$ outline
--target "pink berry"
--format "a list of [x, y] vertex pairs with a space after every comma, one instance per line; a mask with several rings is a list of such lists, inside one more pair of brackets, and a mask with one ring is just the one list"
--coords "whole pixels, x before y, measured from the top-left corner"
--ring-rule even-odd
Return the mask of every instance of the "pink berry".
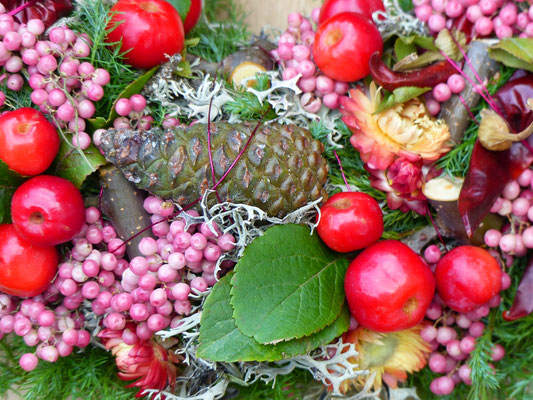
[[482, 336], [485, 328], [485, 326], [482, 322], [478, 321], [474, 322], [473, 322], [468, 331], [470, 335], [476, 338]]
[[415, 7], [415, 14], [417, 18], [421, 21], [425, 23], [427, 23], [429, 19], [433, 13], [433, 10], [430, 4], [424, 4], [419, 6]]
[[191, 289], [189, 285], [183, 282], [178, 282], [172, 289], [172, 296], [173, 296], [175, 300], [182, 301], [187, 300]]
[[459, 93], [464, 89], [465, 85], [465, 81], [463, 77], [461, 75], [457, 74], [453, 74], [448, 78], [447, 83], [448, 87], [449, 87], [451, 92], [455, 94]]
[[24, 354], [23, 354], [19, 361], [19, 365], [26, 371], [30, 371], [34, 370], [38, 363], [38, 359], [37, 356], [31, 353], [26, 353]]
[[487, 230], [484, 236], [484, 240], [486, 245], [490, 247], [497, 247], [502, 236], [501, 232], [495, 229], [490, 229], [488, 230]]
[[[429, 18], [427, 23], [430, 30], [434, 32], [439, 32], [446, 27], [446, 20], [442, 15], [438, 14], [432, 14]], [[440, 1], [439, 2], [439, 3], [444, 4], [444, 2]]]
[[463, 14], [464, 9], [462, 4], [457, 0], [451, 0], [447, 2], [445, 10], [446, 14], [449, 18], [456, 18]]
[[422, 339], [429, 343], [430, 342], [431, 342], [436, 339], [437, 333], [437, 329], [432, 325], [428, 325], [423, 328], [422, 329], [420, 333]]
[[500, 344], [496, 344], [492, 349], [492, 354], [491, 356], [494, 361], [498, 361], [502, 359], [505, 355], [505, 349]]
[[132, 106], [129, 99], [122, 98], [117, 101], [117, 102], [115, 106], [115, 109], [117, 113], [121, 116], [127, 116], [132, 110]]
[[428, 364], [429, 368], [434, 372], [438, 373], [442, 373], [445, 371], [446, 367], [446, 358], [442, 355], [438, 353], [434, 353], [429, 357]]
[[493, 24], [492, 20], [488, 17], [482, 16], [484, 17], [481, 17], [476, 21], [474, 26], [477, 33], [482, 36], [488, 36], [493, 30]]
[[444, 83], [440, 83], [433, 88], [433, 92], [432, 92], [435, 99], [436, 100], [440, 102], [444, 102], [448, 100], [451, 96], [452, 93], [449, 86], [448, 85]]

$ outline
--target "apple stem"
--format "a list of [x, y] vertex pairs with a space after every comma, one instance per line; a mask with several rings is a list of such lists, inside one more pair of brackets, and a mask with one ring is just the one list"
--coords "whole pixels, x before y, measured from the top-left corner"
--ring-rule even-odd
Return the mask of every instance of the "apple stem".
[[337, 154], [335, 150], [333, 150], [333, 152], [336, 158], [339, 165], [340, 171], [348, 192], [351, 192], [351, 190], [344, 173], [342, 165], [340, 159]]
[[446, 253], [448, 252], [448, 249], [445, 242], [442, 237], [438, 228], [433, 218], [429, 209], [428, 207], [427, 214], [434, 228], [439, 239], [443, 245]]

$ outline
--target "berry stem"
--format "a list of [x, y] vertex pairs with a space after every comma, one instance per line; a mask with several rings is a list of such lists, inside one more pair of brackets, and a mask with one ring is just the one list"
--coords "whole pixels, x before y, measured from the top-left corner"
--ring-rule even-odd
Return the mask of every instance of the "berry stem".
[[351, 192], [351, 190], [344, 173], [342, 165], [340, 159], [337, 154], [335, 150], [333, 150], [333, 152], [336, 158], [339, 165], [340, 171], [348, 192]]

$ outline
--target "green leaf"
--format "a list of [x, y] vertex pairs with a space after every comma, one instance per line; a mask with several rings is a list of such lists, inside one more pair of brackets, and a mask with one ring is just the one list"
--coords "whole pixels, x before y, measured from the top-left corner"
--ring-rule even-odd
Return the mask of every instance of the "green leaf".
[[402, 10], [406, 12], [411, 11], [414, 7], [412, 0], [399, 0], [399, 4]]
[[109, 116], [106, 121], [103, 117], [92, 118], [94, 119], [89, 119], [89, 122], [93, 130], [106, 128], [110, 127], [115, 119], [119, 117], [115, 109], [116, 104], [119, 99], [124, 98], [130, 98], [132, 95], [140, 93], [146, 84], [156, 71], [159, 67], [157, 66], [149, 70], [139, 77], [125, 88], [119, 95], [115, 100], [112, 105]]
[[183, 58], [177, 66], [176, 70], [174, 72], [176, 75], [181, 77], [188, 78], [192, 78], [192, 72], [190, 64], [186, 59], [184, 56]]
[[419, 47], [428, 50], [435, 51], [439, 51], [434, 42], [434, 38], [427, 36], [412, 35], [410, 36], [401, 36], [398, 38], [406, 44], [414, 44]]
[[68, 180], [80, 188], [84, 181], [91, 173], [95, 172], [98, 168], [106, 163], [105, 159], [97, 148], [93, 145], [89, 146], [86, 150], [83, 151], [83, 157], [78, 150], [64, 141], [62, 141], [58, 154], [54, 162], [49, 170], [50, 173], [59, 176]]
[[185, 22], [186, 17], [189, 12], [191, 4], [191, 0], [165, 0], [168, 2], [177, 10], [183, 22]]
[[107, 120], [105, 118], [101, 117], [97, 117], [95, 118], [89, 119], [89, 122], [93, 130], [102, 129], [106, 128], [107, 124]]
[[1, 159], [0, 161], [0, 223], [9, 223], [11, 219], [10, 209], [11, 199], [15, 191], [19, 185], [23, 182], [25, 178], [9, 168]]
[[267, 344], [307, 336], [320, 330], [333, 322], [341, 311], [344, 300], [344, 277], [348, 264], [347, 259], [328, 249], [318, 237], [316, 233], [312, 236], [308, 227], [293, 224], [272, 227], [266, 231], [264, 235], [254, 240], [246, 249], [235, 269], [235, 274], [232, 280], [231, 303], [234, 309], [234, 316], [237, 327], [246, 335], [252, 337], [260, 343]]
[[394, 49], [397, 61], [404, 59], [407, 56], [411, 54], [416, 52], [417, 48], [417, 46], [413, 43], [405, 43], [401, 38], [397, 38], [394, 45]]
[[489, 56], [495, 60], [502, 63], [507, 66], [515, 68], [525, 69], [529, 71], [533, 72], [533, 40], [526, 38], [507, 38], [492, 46], [489, 49]]
[[399, 104], [402, 104], [412, 99], [417, 97], [432, 89], [428, 87], [421, 88], [417, 87], [406, 87], [408, 86], [396, 89], [384, 100], [380, 104], [378, 108], [374, 113], [380, 113], [389, 109]]
[[313, 335], [294, 340], [281, 342], [275, 345], [266, 345], [258, 343], [254, 339], [243, 334], [237, 327], [233, 318], [233, 309], [230, 303], [230, 294], [231, 288], [230, 281], [234, 273], [232, 272], [220, 280], [214, 287], [206, 300], [200, 326], [199, 344], [197, 356], [211, 361], [230, 362], [253, 361], [275, 361], [307, 353], [322, 345], [329, 343], [348, 329], [349, 325], [349, 313], [346, 306], [341, 313], [334, 323]]

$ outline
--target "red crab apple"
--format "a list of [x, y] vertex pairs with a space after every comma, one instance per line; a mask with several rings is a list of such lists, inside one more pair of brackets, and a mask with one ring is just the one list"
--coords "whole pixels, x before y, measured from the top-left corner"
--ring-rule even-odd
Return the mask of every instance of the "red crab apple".
[[4, 224], [0, 226], [0, 291], [16, 296], [27, 297], [39, 295], [46, 290], [56, 273], [58, 265], [59, 258], [55, 247], [38, 247], [30, 242], [23, 239], [17, 234], [12, 224]]
[[70, 181], [56, 176], [40, 175], [30, 179], [17, 188], [12, 198], [11, 211], [14, 226], [20, 236], [38, 246], [51, 246], [71, 240], [80, 232], [85, 222], [85, 211], [83, 198], [79, 190]]
[[55, 127], [48, 121], [42, 113], [37, 110], [30, 108], [20, 108], [13, 111], [7, 112], [0, 116], [0, 159], [5, 162], [10, 169], [22, 175], [32, 176], [42, 173], [50, 166], [57, 154], [60, 144], [60, 139]]
[[125, 52], [124, 57], [125, 61], [136, 68], [147, 69], [152, 68], [167, 61], [169, 56], [180, 53], [184, 46], [184, 29], [182, 20], [176, 9], [168, 2], [164, 0], [120, 0], [110, 9], [110, 20], [106, 28], [108, 42], [114, 44], [121, 43], [121, 51]]
[[368, 75], [370, 71], [369, 66], [370, 57], [376, 52], [382, 53], [383, 45], [382, 38], [376, 26], [365, 15], [349, 12], [344, 12], [331, 17], [319, 26], [316, 32], [312, 52], [317, 66], [327, 76], [336, 80], [350, 82], [356, 81]]
[[184, 29], [185, 34], [189, 33], [194, 27], [197, 23], [200, 17], [202, 9], [202, 0], [191, 0], [191, 4], [189, 10], [183, 23]]
[[320, 14], [318, 23], [319, 25], [333, 16], [342, 12], [353, 12], [362, 14], [372, 19], [372, 14], [376, 11], [385, 11], [385, 9], [382, 0], [325, 0], [320, 10]]
[[435, 280], [430, 269], [421, 258], [410, 248], [402, 242], [394, 240], [386, 240], [374, 244], [362, 251], [353, 261], [348, 268], [345, 278], [345, 292], [349, 307], [351, 313], [361, 326], [379, 332], [391, 332], [411, 328], [423, 320], [427, 308], [431, 302], [435, 291]]
[[332, 196], [328, 200], [320, 209], [321, 215], [317, 230], [320, 237], [325, 243], [329, 247], [333, 250], [340, 252], [349, 252], [363, 248], [379, 240], [383, 232], [383, 216], [381, 208], [375, 199], [365, 193], [355, 192], [342, 192]]
[[435, 270], [435, 276], [438, 294], [447, 306], [458, 312], [468, 312], [486, 303], [500, 291], [502, 271], [496, 259], [486, 250], [475, 246], [460, 246], [453, 249], [440, 259]]

